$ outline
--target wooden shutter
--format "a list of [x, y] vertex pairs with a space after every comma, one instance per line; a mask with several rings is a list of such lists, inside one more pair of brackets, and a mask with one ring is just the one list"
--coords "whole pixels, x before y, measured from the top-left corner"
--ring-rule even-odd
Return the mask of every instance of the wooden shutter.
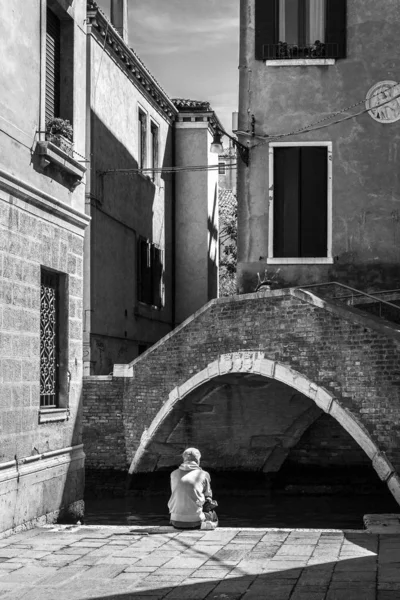
[[138, 300], [147, 304], [152, 304], [152, 282], [151, 275], [150, 252], [150, 247], [148, 241], [140, 237], [139, 241], [138, 256]]
[[300, 198], [300, 256], [305, 257], [327, 257], [327, 252], [327, 171], [328, 167], [327, 160], [327, 147], [301, 147], [300, 172], [301, 187]]
[[275, 50], [274, 45], [278, 42], [277, 38], [278, 22], [278, 0], [255, 0], [255, 56], [256, 60], [262, 60], [268, 58], [275, 58]]
[[151, 260], [152, 282], [152, 304], [155, 306], [160, 307], [162, 303], [161, 289], [162, 275], [162, 261], [161, 259], [162, 255], [160, 249], [153, 245], [151, 248]]
[[60, 21], [52, 11], [47, 9], [46, 34], [46, 75], [45, 98], [45, 113], [46, 121], [59, 116], [60, 104], [60, 68], [61, 50], [60, 27]]
[[325, 41], [327, 45], [327, 52], [329, 57], [334, 58], [346, 58], [347, 12], [347, 0], [327, 0], [326, 17], [326, 37]]
[[300, 200], [299, 196], [300, 190], [300, 153], [301, 149], [298, 147], [282, 147], [274, 149], [274, 257], [281, 258], [290, 258], [298, 257], [300, 249], [299, 226], [300, 217], [299, 212]]

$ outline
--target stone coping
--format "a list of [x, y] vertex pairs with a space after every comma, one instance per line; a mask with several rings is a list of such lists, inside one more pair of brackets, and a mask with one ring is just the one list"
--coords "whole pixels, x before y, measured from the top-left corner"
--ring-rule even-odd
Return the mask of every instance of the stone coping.
[[332, 299], [324, 299], [312, 292], [299, 286], [294, 288], [284, 288], [276, 290], [263, 291], [252, 293], [219, 298], [211, 300], [151, 347], [145, 352], [128, 364], [114, 364], [113, 377], [132, 377], [133, 373], [133, 367], [146, 358], [149, 353], [153, 352], [160, 347], [163, 343], [179, 333], [183, 329], [213, 306], [219, 304], [225, 304], [235, 302], [242, 302], [259, 299], [269, 299], [290, 296], [295, 297], [312, 305], [339, 315], [346, 320], [359, 323], [363, 327], [375, 330], [382, 334], [393, 338], [400, 341], [400, 329], [394, 324], [381, 318], [367, 314], [356, 308], [350, 307]]

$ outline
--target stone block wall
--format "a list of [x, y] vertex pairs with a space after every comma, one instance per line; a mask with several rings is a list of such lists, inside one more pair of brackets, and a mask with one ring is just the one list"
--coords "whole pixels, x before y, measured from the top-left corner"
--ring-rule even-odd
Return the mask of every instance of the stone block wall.
[[[84, 482], [84, 458], [81, 442], [82, 334], [83, 227], [74, 225], [0, 189], [0, 419], [1, 433], [0, 456], [0, 531], [6, 531], [37, 520], [50, 513], [55, 519], [62, 509], [74, 506], [81, 513]], [[40, 422], [40, 304], [41, 266], [67, 276], [67, 366], [70, 376], [69, 391], [63, 416], [51, 422]]]
[[[56, 222], [51, 223], [39, 214], [33, 214], [9, 202], [0, 202], [0, 239], [1, 291], [0, 308], [2, 319], [0, 351], [2, 383], [0, 390], [0, 408], [2, 423], [2, 442], [0, 448], [0, 462], [50, 451], [77, 443], [80, 438], [79, 432], [74, 430], [79, 406], [82, 369], [81, 365], [82, 349], [82, 285], [83, 235], [69, 231]], [[69, 358], [68, 365], [71, 375], [69, 400], [70, 418], [64, 423], [38, 424], [40, 401], [40, 300], [41, 266], [63, 273], [68, 274], [68, 293], [69, 329], [68, 336]]]

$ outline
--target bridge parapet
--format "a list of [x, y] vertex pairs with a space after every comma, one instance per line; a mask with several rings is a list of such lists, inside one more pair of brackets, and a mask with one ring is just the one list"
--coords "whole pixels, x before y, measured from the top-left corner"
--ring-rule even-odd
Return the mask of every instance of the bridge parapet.
[[[269, 432], [261, 428], [248, 448], [250, 468], [259, 468], [260, 453], [265, 453], [264, 470], [279, 468], [291, 446], [310, 423], [308, 399], [339, 422], [365, 451], [381, 479], [386, 482], [400, 504], [400, 438], [398, 431], [400, 408], [399, 332], [393, 324], [365, 314], [358, 310], [323, 299], [308, 291], [288, 289], [214, 300], [129, 365], [116, 366], [112, 380], [102, 381], [90, 377], [85, 383], [85, 394], [96, 395], [96, 388], [119, 386], [122, 416], [119, 437], [125, 441], [118, 446], [118, 464], [125, 463], [132, 471], [151, 470], [167, 465], [162, 455], [169, 456], [172, 465], [194, 431], [187, 424], [189, 418], [212, 428], [213, 418], [222, 426], [207, 398], [218, 390], [220, 398], [238, 377], [252, 385], [261, 385], [260, 378], [278, 382], [297, 393], [296, 406], [288, 400], [286, 406], [293, 410], [293, 422], [285, 424], [274, 447]], [[96, 427], [101, 439], [98, 416], [86, 414], [85, 436], [93, 438]], [[108, 435], [110, 468], [115, 453]], [[224, 417], [222, 436], [229, 436]], [[278, 418], [279, 403], [274, 404], [274, 418]], [[184, 437], [176, 435], [185, 421]], [[264, 448], [257, 446], [259, 439], [265, 440]], [[98, 394], [106, 404], [107, 394]]]

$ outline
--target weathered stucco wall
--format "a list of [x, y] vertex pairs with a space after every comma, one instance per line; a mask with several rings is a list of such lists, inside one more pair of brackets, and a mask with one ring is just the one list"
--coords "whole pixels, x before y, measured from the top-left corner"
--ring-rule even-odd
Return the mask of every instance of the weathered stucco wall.
[[[148, 175], [134, 173], [101, 173], [110, 169], [138, 169], [139, 135], [139, 108], [147, 114], [147, 166], [150, 167], [150, 127], [153, 122], [158, 128], [159, 167], [172, 166], [171, 121], [127, 75], [125, 64], [108, 50], [108, 45], [103, 52], [104, 40], [93, 27], [88, 38], [90, 62], [90, 130], [92, 154], [89, 209], [92, 219], [87, 245], [86, 284], [90, 289], [86, 293], [85, 352], [85, 373], [108, 374], [115, 362], [131, 360], [139, 354], [139, 346], [148, 347], [172, 329], [172, 175], [157, 174], [153, 182]], [[164, 270], [163, 278], [164, 302], [161, 309], [138, 303], [137, 246], [139, 237], [147, 238], [162, 249]]]
[[[0, 51], [3, 58], [3, 64], [0, 74], [0, 113], [1, 167], [8, 173], [16, 175], [28, 183], [70, 205], [80, 211], [84, 211], [84, 185], [79, 185], [75, 191], [71, 191], [57, 171], [48, 167], [47, 170], [40, 167], [38, 158], [34, 152], [37, 140], [44, 139], [45, 122], [44, 115], [44, 76], [45, 72], [44, 53], [41, 48], [43, 38], [46, 9], [45, 0], [33, 0], [25, 5], [21, 16], [21, 4], [15, 0], [11, 0], [2, 6], [2, 16], [0, 24]], [[81, 156], [77, 158], [84, 160], [85, 152], [86, 86], [82, 84], [86, 77], [86, 37], [83, 26], [86, 15], [86, 2], [79, 0], [65, 2], [53, 0], [62, 7], [73, 21], [74, 53], [73, 82], [73, 110], [74, 148]]]
[[[381, 124], [365, 113], [345, 122], [316, 131], [277, 140], [294, 142], [317, 141], [331, 141], [333, 145], [333, 234], [332, 252], [334, 260], [332, 265], [268, 265], [268, 201], [269, 191], [268, 156], [269, 144], [260, 140], [251, 140], [252, 150], [248, 169], [239, 161], [238, 279], [240, 291], [254, 291], [257, 281], [257, 272], [263, 273], [266, 267], [270, 275], [280, 268], [277, 282], [283, 286], [311, 283], [324, 280], [338, 280], [363, 289], [399, 287], [400, 231], [399, 210], [400, 188], [398, 157], [400, 138], [399, 123]], [[274, 135], [292, 131], [319, 120], [356, 103], [361, 103], [356, 107], [341, 114], [339, 118], [366, 108], [363, 100], [371, 87], [380, 81], [399, 80], [400, 57], [397, 50], [400, 16], [397, 0], [387, 0], [383, 5], [372, 0], [347, 0], [347, 58], [337, 60], [334, 66], [269, 66], [254, 58], [254, 0], [241, 0], [240, 109], [240, 130], [248, 130], [248, 116], [254, 114], [256, 135]]]
[[[176, 288], [176, 323], [181, 323], [209, 300], [218, 296], [217, 270], [218, 260], [218, 197], [217, 193], [218, 179], [218, 171], [206, 171], [177, 173], [175, 186], [176, 200], [176, 253], [175, 266]], [[203, 123], [180, 122], [175, 124], [175, 154], [176, 166], [218, 165], [218, 155], [209, 152], [212, 139], [207, 122]]]

